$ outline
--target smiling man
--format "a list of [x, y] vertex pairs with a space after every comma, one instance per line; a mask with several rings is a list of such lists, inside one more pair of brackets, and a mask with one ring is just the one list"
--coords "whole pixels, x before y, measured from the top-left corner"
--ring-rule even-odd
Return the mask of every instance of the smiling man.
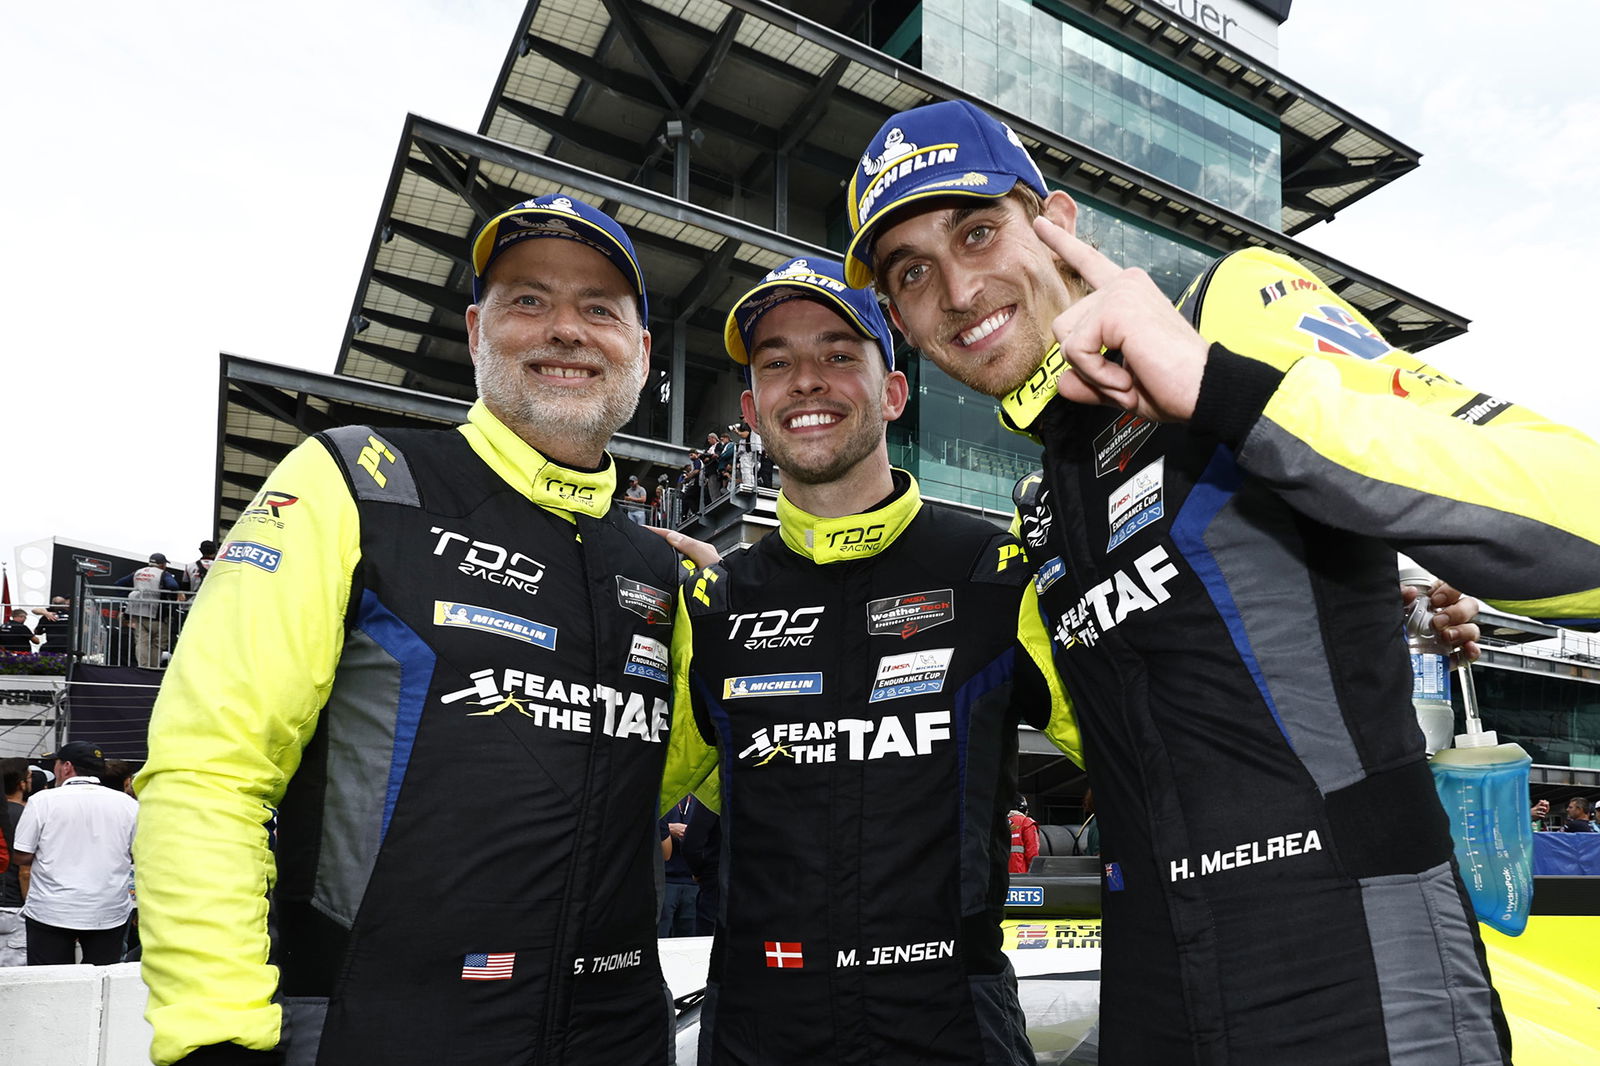
[[1018, 723], [1026, 719], [1074, 755], [1078, 739], [1048, 662], [1048, 643], [1019, 543], [984, 520], [924, 507], [914, 479], [889, 465], [884, 431], [906, 404], [907, 381], [894, 367], [892, 337], [872, 294], [845, 286], [840, 263], [794, 259], [771, 273], [735, 305], [726, 324], [726, 349], [749, 374], [741, 408], [783, 475], [778, 533], [693, 575], [681, 590], [674, 652], [675, 718], [664, 798], [693, 792], [714, 807], [721, 782], [724, 900], [717, 923], [698, 1062], [711, 1066], [806, 1064], [897, 1066], [935, 1062], [1020, 1066], [1034, 1062], [998, 925], [1004, 902]]
[[[1060, 670], [1081, 723], [1102, 826], [1104, 935], [1100, 1057], [1113, 1063], [1443, 1063], [1509, 1061], [1508, 1038], [1410, 704], [1411, 675], [1397, 623], [1395, 550], [1517, 614], [1600, 616], [1600, 493], [1572, 489], [1593, 482], [1600, 455], [1592, 441], [1505, 401], [1475, 392], [1385, 343], [1363, 316], [1299, 263], [1255, 248], [1221, 258], [1174, 308], [1141, 270], [1122, 270], [1074, 236], [1078, 207], [1064, 191], [1050, 191], [1013, 130], [962, 100], [893, 115], [867, 145], [850, 186], [849, 280], [859, 286], [876, 277], [906, 338], [950, 375], [999, 400], [1006, 424], [1043, 441], [1044, 471], [1018, 487], [1020, 518]], [[1436, 619], [1452, 641], [1472, 637], [1470, 603]]]
[[676, 560], [663, 542], [612, 510], [617, 478], [604, 443], [632, 414], [646, 375], [649, 348], [644, 281], [629, 237], [609, 216], [569, 196], [545, 195], [490, 219], [472, 245], [474, 301], [465, 318], [481, 398], [457, 430], [332, 429], [300, 445], [277, 467], [218, 555], [163, 685], [150, 729], [150, 759], [139, 779], [138, 884], [154, 1063], [614, 1064], [668, 1062], [671, 1009], [655, 955], [655, 805], [669, 726], [667, 661]]

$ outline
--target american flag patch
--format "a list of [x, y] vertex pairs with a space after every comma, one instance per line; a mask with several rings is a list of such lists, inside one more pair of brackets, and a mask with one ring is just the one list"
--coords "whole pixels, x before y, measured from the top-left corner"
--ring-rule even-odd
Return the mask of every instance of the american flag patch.
[[801, 942], [764, 942], [767, 968], [803, 968], [803, 955]]
[[504, 980], [512, 978], [515, 952], [503, 952], [501, 953], [474, 953], [465, 955], [461, 973], [461, 980]]

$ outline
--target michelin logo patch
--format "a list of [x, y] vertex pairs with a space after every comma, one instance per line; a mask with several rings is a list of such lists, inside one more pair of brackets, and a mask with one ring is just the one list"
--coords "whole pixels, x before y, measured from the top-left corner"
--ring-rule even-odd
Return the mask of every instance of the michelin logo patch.
[[230, 562], [247, 563], [270, 573], [275, 573], [280, 565], [283, 553], [279, 550], [258, 543], [243, 541], [233, 541], [225, 545], [218, 559], [219, 562]]
[[820, 694], [823, 690], [823, 675], [819, 672], [804, 672], [746, 676], [724, 679], [723, 700], [767, 696], [794, 696]]
[[507, 637], [550, 650], [555, 650], [558, 632], [556, 628], [519, 616], [473, 605], [451, 601], [435, 601], [434, 624], [440, 626], [468, 628]]
[[1108, 526], [1109, 530], [1108, 551], [1116, 547], [1139, 530], [1164, 516], [1163, 487], [1164, 458], [1158, 458], [1115, 489], [1108, 498]]
[[1041, 565], [1034, 578], [1036, 594], [1042, 595], [1066, 573], [1066, 565], [1063, 559], [1057, 556]]
[[953, 656], [953, 648], [920, 651], [881, 657], [878, 664], [873, 688], [869, 696], [869, 703], [941, 691]]
[[624, 670], [624, 674], [643, 677], [663, 683], [668, 681], [667, 667], [668, 663], [668, 654], [666, 644], [648, 636], [634, 635]]

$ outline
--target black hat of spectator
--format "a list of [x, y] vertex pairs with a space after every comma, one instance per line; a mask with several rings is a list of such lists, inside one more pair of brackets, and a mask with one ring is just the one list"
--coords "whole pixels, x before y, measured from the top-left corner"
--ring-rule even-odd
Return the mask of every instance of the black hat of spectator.
[[72, 763], [74, 767], [80, 770], [98, 771], [105, 768], [105, 756], [99, 747], [88, 742], [78, 741], [68, 741], [58, 751], [41, 756], [43, 760], [52, 762], [58, 760]]

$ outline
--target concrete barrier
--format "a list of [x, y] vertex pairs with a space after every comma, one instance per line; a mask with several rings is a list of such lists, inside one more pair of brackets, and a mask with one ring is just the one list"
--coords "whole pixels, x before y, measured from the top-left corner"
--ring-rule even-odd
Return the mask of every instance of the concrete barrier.
[[136, 962], [107, 966], [0, 967], [0, 1045], [8, 1062], [48, 1063], [52, 1066], [149, 1066], [148, 1051], [151, 1031], [143, 1016], [147, 996]]

